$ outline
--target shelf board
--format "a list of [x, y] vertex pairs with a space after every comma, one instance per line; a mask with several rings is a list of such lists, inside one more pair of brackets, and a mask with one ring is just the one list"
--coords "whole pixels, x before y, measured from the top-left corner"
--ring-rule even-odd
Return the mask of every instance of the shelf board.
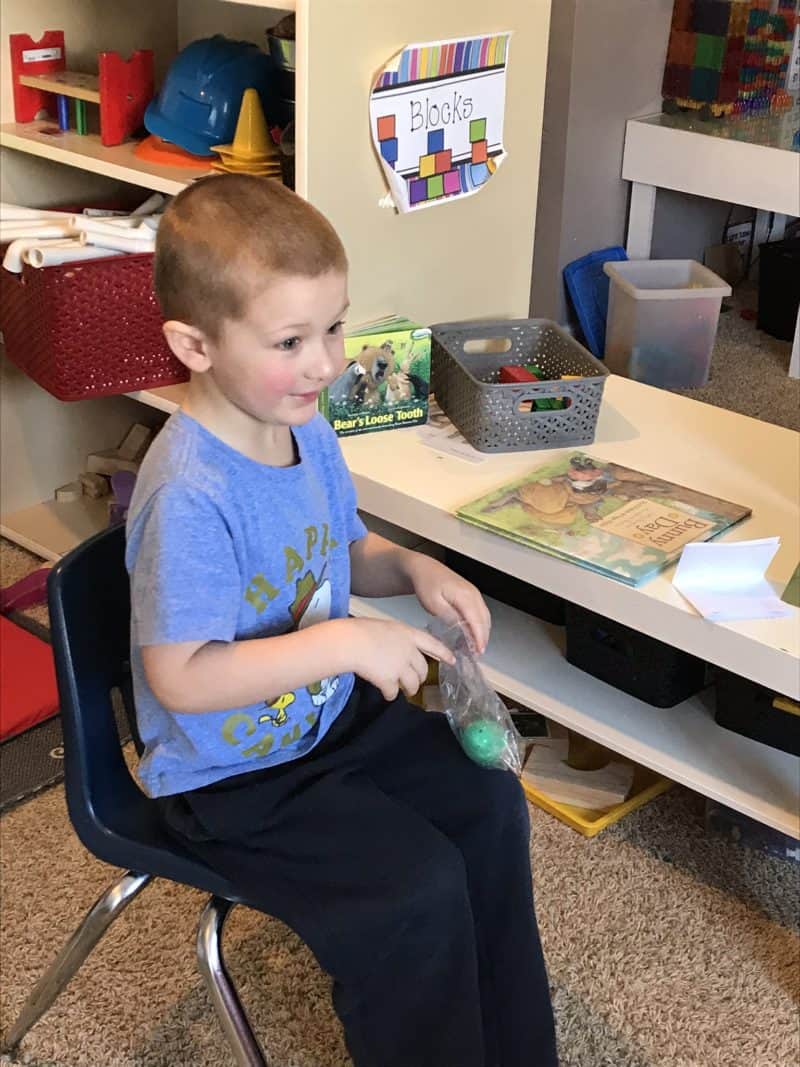
[[94, 500], [84, 497], [77, 501], [66, 503], [49, 500], [4, 516], [0, 520], [0, 534], [15, 543], [47, 560], [57, 560], [85, 540], [106, 527], [108, 523], [107, 500]]
[[60, 131], [55, 123], [48, 121], [37, 121], [29, 124], [9, 123], [0, 126], [0, 145], [36, 156], [166, 194], [177, 194], [188, 184], [209, 172], [198, 169], [166, 166], [139, 159], [134, 154], [135, 141], [112, 147], [103, 146], [98, 135], [92, 134], [80, 135], [72, 131]]
[[136, 391], [126, 394], [130, 398], [161, 411], [171, 414], [179, 407], [186, 393], [187, 383]]
[[[487, 599], [493, 618], [492, 639], [482, 663], [487, 682], [500, 693], [665, 776], [795, 838], [800, 838], [800, 759], [721, 728], [714, 721], [712, 691], [702, 693], [670, 709], [657, 709], [596, 679], [569, 664], [563, 656], [563, 631], [496, 601]], [[352, 597], [350, 613], [363, 617], [393, 619], [424, 628], [429, 620], [413, 596], [370, 600]]]

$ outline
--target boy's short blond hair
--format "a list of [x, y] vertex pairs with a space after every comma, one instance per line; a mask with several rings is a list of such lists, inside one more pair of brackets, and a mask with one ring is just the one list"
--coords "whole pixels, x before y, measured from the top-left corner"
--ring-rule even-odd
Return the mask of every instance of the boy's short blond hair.
[[244, 313], [249, 299], [275, 275], [316, 277], [330, 270], [347, 271], [347, 258], [342, 244], [332, 225], [318, 210], [275, 180], [236, 174], [222, 174], [198, 180], [175, 197], [166, 208], [158, 230], [154, 266], [155, 290], [165, 319], [185, 322], [217, 340], [224, 319], [239, 319]]

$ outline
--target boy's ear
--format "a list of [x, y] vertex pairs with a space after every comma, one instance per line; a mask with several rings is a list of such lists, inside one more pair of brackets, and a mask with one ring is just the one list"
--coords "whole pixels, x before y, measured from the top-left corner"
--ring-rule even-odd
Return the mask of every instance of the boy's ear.
[[202, 331], [185, 323], [175, 320], [169, 320], [164, 323], [162, 327], [166, 341], [174, 355], [191, 371], [197, 373], [205, 373], [211, 365], [211, 361], [208, 349], [208, 340]]

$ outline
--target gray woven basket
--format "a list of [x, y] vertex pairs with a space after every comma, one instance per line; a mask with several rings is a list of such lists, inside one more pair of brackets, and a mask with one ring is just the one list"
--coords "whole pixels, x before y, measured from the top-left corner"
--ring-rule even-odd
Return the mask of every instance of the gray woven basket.
[[[460, 432], [476, 449], [486, 452], [507, 452], [587, 445], [593, 441], [607, 372], [606, 367], [557, 324], [544, 318], [494, 321], [445, 323], [432, 326], [431, 387], [440, 405]], [[499, 384], [499, 373], [504, 365], [520, 366], [534, 362], [551, 380], [564, 375], [580, 375], [575, 381], [552, 380], [522, 384]], [[555, 397], [569, 398], [570, 404], [564, 410], [532, 411], [531, 401]], [[470, 341], [478, 351], [464, 351]]]

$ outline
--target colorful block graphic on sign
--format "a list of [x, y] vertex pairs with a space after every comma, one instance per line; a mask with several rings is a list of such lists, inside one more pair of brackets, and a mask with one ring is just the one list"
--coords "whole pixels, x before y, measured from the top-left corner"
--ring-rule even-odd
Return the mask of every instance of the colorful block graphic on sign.
[[393, 57], [377, 75], [370, 98], [370, 118], [373, 141], [397, 208], [404, 213], [474, 194], [492, 178], [507, 155], [503, 143], [506, 76], [510, 32], [490, 36], [411, 45]]

